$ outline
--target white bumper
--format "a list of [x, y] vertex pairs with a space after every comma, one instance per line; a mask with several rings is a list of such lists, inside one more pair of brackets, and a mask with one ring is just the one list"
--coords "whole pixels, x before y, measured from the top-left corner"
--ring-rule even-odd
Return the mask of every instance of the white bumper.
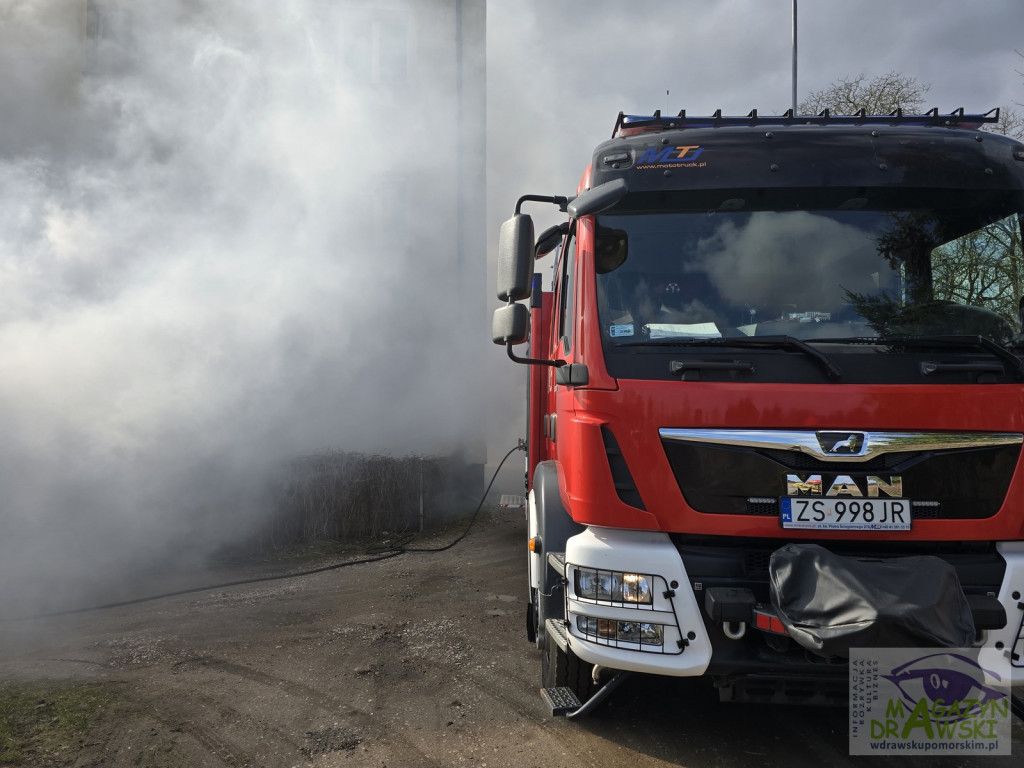
[[[1009, 661], [1010, 671], [1010, 684], [1015, 687], [1024, 686], [1024, 542], [998, 542], [997, 549], [1006, 562], [1006, 570], [1001, 588], [997, 596], [1006, 611], [1007, 622], [1002, 630], [989, 630], [979, 657], [979, 664], [984, 668], [996, 668], [991, 662], [996, 660]], [[986, 666], [986, 660], [990, 662], [991, 666]]]
[[[710, 662], [712, 649], [698, 604], [678, 552], [665, 533], [596, 528], [589, 529], [568, 539], [565, 551], [569, 632], [569, 644], [572, 651], [584, 661], [623, 670], [675, 676], [699, 676], [705, 672]], [[646, 574], [653, 577], [653, 603], [645, 606], [583, 599], [575, 591], [575, 573], [577, 566], [613, 571]], [[643, 645], [587, 635], [578, 625], [578, 616], [622, 622], [641, 622], [663, 626], [663, 642], [661, 646]]]

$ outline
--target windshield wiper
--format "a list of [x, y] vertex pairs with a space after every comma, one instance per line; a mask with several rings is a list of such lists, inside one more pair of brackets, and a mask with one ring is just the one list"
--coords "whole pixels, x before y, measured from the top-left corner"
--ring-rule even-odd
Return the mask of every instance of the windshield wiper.
[[894, 336], [820, 338], [814, 339], [814, 343], [853, 344], [866, 344], [888, 346], [911, 346], [937, 348], [967, 347], [986, 351], [1009, 365], [1019, 377], [1024, 378], [1024, 360], [1009, 349], [984, 336], [962, 335], [935, 336], [893, 335]]
[[777, 335], [775, 336], [739, 336], [717, 337], [675, 337], [662, 339], [628, 343], [620, 346], [689, 346], [712, 347], [755, 347], [795, 349], [818, 361], [831, 379], [838, 379], [843, 375], [841, 370], [829, 356], [802, 340], [791, 336]]

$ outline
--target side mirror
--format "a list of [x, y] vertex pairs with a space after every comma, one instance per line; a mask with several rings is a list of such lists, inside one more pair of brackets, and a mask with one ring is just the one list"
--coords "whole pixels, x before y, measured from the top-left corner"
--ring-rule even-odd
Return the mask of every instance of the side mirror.
[[527, 340], [529, 331], [529, 310], [524, 304], [516, 303], [510, 303], [495, 310], [492, 323], [492, 339], [495, 344], [504, 346], [510, 343], [514, 345], [523, 343]]
[[539, 235], [535, 248], [535, 258], [540, 258], [550, 252], [561, 243], [570, 228], [568, 222], [563, 222], [559, 224], [551, 226]]
[[625, 180], [620, 177], [583, 192], [567, 205], [567, 211], [572, 219], [585, 215], [600, 213], [610, 208], [620, 201], [628, 192], [628, 186]]
[[531, 287], [534, 264], [534, 225], [531, 217], [524, 214], [516, 214], [504, 223], [500, 229], [497, 266], [497, 295], [499, 300], [514, 302], [531, 296]]

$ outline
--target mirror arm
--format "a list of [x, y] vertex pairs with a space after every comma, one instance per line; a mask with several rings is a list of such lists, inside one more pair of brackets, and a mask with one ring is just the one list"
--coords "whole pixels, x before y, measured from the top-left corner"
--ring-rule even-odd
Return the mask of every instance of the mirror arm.
[[559, 206], [560, 212], [566, 212], [568, 204], [573, 198], [562, 196], [553, 196], [533, 195], [527, 194], [518, 199], [515, 209], [515, 213], [520, 215], [522, 203], [529, 201], [551, 203]]
[[516, 363], [525, 364], [530, 364], [545, 365], [557, 368], [566, 365], [566, 361], [561, 359], [557, 360], [537, 359], [533, 358], [519, 357], [513, 352], [513, 346], [512, 342], [507, 342], [506, 347], [509, 358]]

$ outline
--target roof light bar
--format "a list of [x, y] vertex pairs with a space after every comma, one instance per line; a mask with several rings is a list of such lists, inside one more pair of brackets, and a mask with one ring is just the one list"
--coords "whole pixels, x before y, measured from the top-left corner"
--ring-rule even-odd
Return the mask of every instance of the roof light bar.
[[827, 108], [817, 115], [795, 115], [790, 108], [780, 115], [759, 115], [755, 108], [745, 116], [723, 116], [720, 108], [709, 116], [688, 116], [685, 109], [674, 116], [662, 116], [660, 109], [650, 116], [619, 114], [611, 138], [634, 135], [638, 133], [673, 129], [733, 126], [749, 126], [773, 124], [798, 125], [810, 124], [815, 125], [839, 124], [854, 125], [874, 124], [977, 128], [984, 123], [998, 122], [1000, 111], [997, 107], [983, 114], [966, 114], [964, 108], [960, 107], [948, 114], [940, 114], [936, 107], [922, 114], [905, 114], [900, 108], [886, 115], [868, 115], [864, 109], [850, 115], [833, 115]]

